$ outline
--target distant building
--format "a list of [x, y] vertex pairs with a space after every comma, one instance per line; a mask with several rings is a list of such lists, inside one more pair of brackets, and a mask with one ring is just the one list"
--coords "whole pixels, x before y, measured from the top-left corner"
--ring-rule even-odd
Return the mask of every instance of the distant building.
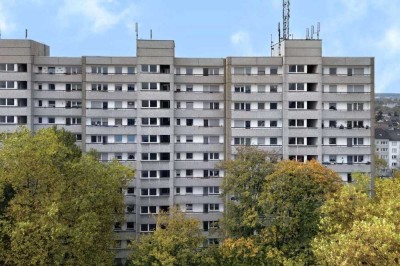
[[384, 175], [391, 175], [392, 171], [400, 169], [400, 129], [389, 129], [375, 128], [375, 148], [376, 153], [379, 158], [384, 159], [387, 163], [388, 168], [384, 170]]
[[116, 226], [118, 258], [126, 258], [128, 239], [155, 230], [154, 214], [177, 205], [190, 216], [200, 219], [209, 243], [216, 243], [217, 236], [209, 233], [217, 220], [221, 218], [224, 208], [220, 195], [220, 186], [225, 172], [214, 168], [219, 161], [232, 158], [240, 145], [256, 146], [263, 150], [274, 151], [284, 159], [303, 161], [315, 159], [339, 173], [344, 181], [351, 181], [351, 173], [356, 171], [371, 173], [373, 163], [374, 77], [374, 57], [323, 57], [321, 40], [286, 40], [274, 48], [274, 55], [270, 57], [176, 58], [174, 41], [138, 40], [136, 57], [83, 56], [79, 57], [51, 57], [49, 46], [30, 40], [0, 40], [0, 131], [12, 132], [21, 124], [34, 131], [45, 127], [56, 126], [73, 132], [82, 150], [96, 149], [102, 161], [117, 159], [136, 168], [136, 178], [130, 182], [126, 192], [126, 223]]

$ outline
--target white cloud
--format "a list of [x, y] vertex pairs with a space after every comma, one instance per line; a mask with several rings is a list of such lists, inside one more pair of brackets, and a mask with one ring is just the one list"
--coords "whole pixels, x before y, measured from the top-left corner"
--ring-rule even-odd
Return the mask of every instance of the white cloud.
[[64, 0], [64, 1], [59, 10], [59, 17], [65, 25], [68, 25], [70, 20], [83, 18], [84, 23], [84, 27], [94, 33], [99, 33], [104, 32], [112, 28], [124, 20], [134, 15], [135, 9], [131, 6], [124, 8], [119, 8], [117, 1], [111, 0]]
[[383, 39], [380, 39], [382, 40], [378, 42], [378, 47], [382, 49], [383, 52], [388, 53], [392, 55], [399, 53], [400, 53], [400, 27], [392, 27], [385, 31]]
[[0, 1], [0, 29], [2, 34], [2, 38], [7, 37], [3, 35], [6, 34], [13, 32], [16, 26], [9, 15], [11, 12], [11, 11], [8, 5], [6, 5], [6, 2], [4, 2]]
[[232, 44], [239, 48], [242, 54], [247, 55], [251, 55], [253, 54], [253, 50], [250, 36], [248, 32], [242, 31], [237, 31], [237, 32], [231, 35], [231, 40]]

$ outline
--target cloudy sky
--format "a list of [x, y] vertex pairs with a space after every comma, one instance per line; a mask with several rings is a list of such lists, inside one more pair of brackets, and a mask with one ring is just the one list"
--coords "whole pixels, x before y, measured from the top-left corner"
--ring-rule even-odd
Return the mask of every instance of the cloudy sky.
[[[256, 55], [261, 56], [269, 56], [271, 35], [277, 41], [277, 22], [281, 21], [282, 13], [281, 0], [101, 0], [0, 0], [0, 17], [1, 39], [10, 39], [24, 38], [26, 27], [29, 32], [29, 38], [50, 45], [52, 56], [113, 55], [135, 56], [135, 22], [139, 22], [139, 38], [148, 39], [152, 28], [154, 39], [164, 39], [175, 40], [176, 57], [218, 57]], [[291, 11], [290, 30], [296, 38], [305, 38], [306, 28], [321, 22], [321, 32], [320, 36], [323, 40], [323, 56], [372, 56], [376, 58], [376, 92], [400, 92], [400, 1], [396, 0], [291, 0]]]

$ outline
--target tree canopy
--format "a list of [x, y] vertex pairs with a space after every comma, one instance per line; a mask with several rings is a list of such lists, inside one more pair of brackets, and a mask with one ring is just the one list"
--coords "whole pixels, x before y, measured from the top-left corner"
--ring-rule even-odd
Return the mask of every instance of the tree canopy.
[[39, 130], [34, 134], [26, 129], [22, 129], [12, 134], [2, 136], [0, 155], [0, 263], [6, 265], [95, 265], [112, 264], [114, 255], [110, 248], [114, 243], [113, 226], [115, 222], [123, 219], [123, 196], [120, 190], [134, 174], [133, 170], [116, 162], [105, 164], [99, 162], [95, 157], [81, 153], [78, 147], [74, 145], [74, 137], [71, 133], [53, 128]]
[[187, 217], [180, 210], [173, 208], [168, 213], [162, 212], [158, 214], [156, 228], [154, 232], [141, 236], [138, 242], [132, 243], [133, 252], [130, 258], [131, 265], [160, 265], [164, 266], [185, 265], [199, 265], [201, 261], [200, 247], [205, 239], [200, 228], [200, 221], [196, 219]]
[[398, 210], [400, 209], [400, 179], [396, 177], [392, 179], [376, 179], [376, 194], [374, 198], [370, 198], [368, 194], [368, 185], [369, 177], [358, 174], [355, 179], [357, 185], [344, 186], [330, 199], [326, 202], [322, 208], [323, 217], [320, 223], [320, 232], [313, 242], [313, 251], [320, 265], [400, 265], [400, 215]]
[[225, 170], [225, 175], [222, 186], [222, 196], [226, 211], [222, 222], [222, 226], [228, 236], [233, 237], [246, 237], [254, 235], [255, 231], [260, 231], [263, 226], [260, 219], [261, 213], [259, 199], [267, 176], [274, 171], [277, 158], [276, 154], [263, 151], [254, 147], [246, 147], [238, 147], [236, 156], [234, 160], [229, 160], [221, 163], [220, 167]]

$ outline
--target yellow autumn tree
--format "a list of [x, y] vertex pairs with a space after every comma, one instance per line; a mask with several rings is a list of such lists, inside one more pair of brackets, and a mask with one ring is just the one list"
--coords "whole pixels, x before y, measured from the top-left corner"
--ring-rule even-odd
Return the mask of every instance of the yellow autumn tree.
[[368, 186], [369, 176], [357, 175], [356, 180], [356, 185], [343, 186], [341, 190], [331, 199], [326, 202], [322, 208], [323, 217], [320, 223], [320, 232], [313, 241], [312, 246], [319, 265], [400, 265], [400, 178], [388, 179], [380, 179], [376, 180], [376, 194], [374, 198], [370, 198], [368, 192]]
[[120, 190], [125, 184], [128, 178], [132, 178], [134, 174], [132, 170], [116, 162], [104, 165], [91, 155], [82, 154], [79, 149], [74, 143], [75, 139], [73, 135], [65, 131], [50, 128], [41, 130], [34, 134], [24, 128], [10, 135], [3, 135], [1, 140], [0, 157], [0, 265], [97, 265], [112, 264], [114, 255], [111, 248], [114, 243], [113, 224], [117, 221], [123, 219], [123, 213], [124, 207], [123, 196]]
[[200, 228], [200, 221], [196, 219], [187, 217], [178, 208], [173, 208], [167, 213], [162, 212], [157, 216], [156, 230], [146, 235], [142, 235], [138, 241], [132, 244], [133, 253], [130, 258], [130, 265], [157, 265], [164, 266], [187, 265], [199, 265], [201, 261], [201, 246], [205, 239]]

